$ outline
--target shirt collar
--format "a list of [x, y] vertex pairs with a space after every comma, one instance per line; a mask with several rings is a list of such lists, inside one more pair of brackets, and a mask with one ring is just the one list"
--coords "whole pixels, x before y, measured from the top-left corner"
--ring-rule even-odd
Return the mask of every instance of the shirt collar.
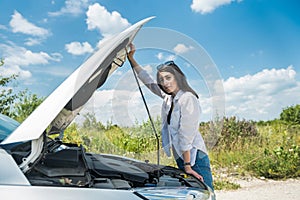
[[184, 93], [184, 91], [180, 90], [179, 90], [173, 99], [176, 100], [178, 100]]

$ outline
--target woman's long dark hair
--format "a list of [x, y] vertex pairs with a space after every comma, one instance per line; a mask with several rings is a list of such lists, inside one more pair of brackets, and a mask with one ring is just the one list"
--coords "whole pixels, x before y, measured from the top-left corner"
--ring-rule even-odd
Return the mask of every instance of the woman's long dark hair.
[[188, 91], [195, 95], [198, 99], [199, 98], [198, 94], [190, 87], [186, 79], [186, 77], [179, 67], [172, 61], [170, 61], [158, 66], [157, 73], [157, 82], [159, 86], [164, 92], [168, 94], [159, 83], [159, 73], [162, 72], [168, 72], [174, 75], [178, 85], [179, 89], [183, 91]]

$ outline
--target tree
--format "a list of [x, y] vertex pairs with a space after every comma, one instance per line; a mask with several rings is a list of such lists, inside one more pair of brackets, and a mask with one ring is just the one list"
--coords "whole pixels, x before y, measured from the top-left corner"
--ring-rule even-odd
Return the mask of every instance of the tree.
[[97, 131], [104, 130], [105, 128], [105, 127], [101, 122], [97, 122], [96, 117], [94, 113], [88, 113], [84, 115], [85, 120], [84, 121], [82, 125], [82, 126], [84, 129], [88, 129], [92, 130], [94, 129], [99, 130]]
[[280, 115], [280, 120], [293, 124], [298, 124], [299, 126], [300, 122], [300, 104], [297, 105], [288, 107], [284, 109], [283, 110]]
[[[4, 89], [1, 89], [0, 96], [0, 112], [3, 114], [8, 116], [12, 116], [12, 111], [11, 106], [18, 97], [16, 93], [15, 95], [12, 88], [8, 87], [9, 84], [17, 78], [17, 75], [14, 75], [6, 77], [1, 75], [0, 76], [0, 86]], [[1, 57], [0, 63], [0, 67], [2, 67], [4, 65], [4, 61]]]
[[[0, 84], [1, 88], [0, 95], [0, 113], [16, 119], [17, 120], [21, 122], [22, 121], [29, 115], [30, 115], [33, 111], [44, 99], [45, 98], [40, 98], [35, 94], [30, 93], [27, 89], [17, 92], [14, 89], [14, 87], [11, 87], [12, 83], [18, 78], [18, 75], [4, 76], [3, 77], [0, 73]], [[1, 57], [0, 62], [0, 67], [4, 66], [4, 61]]]
[[30, 93], [27, 89], [26, 90], [19, 92], [19, 101], [15, 103], [14, 109], [15, 119], [18, 121], [22, 121], [24, 120], [43, 102], [44, 98], [40, 98], [35, 94]]

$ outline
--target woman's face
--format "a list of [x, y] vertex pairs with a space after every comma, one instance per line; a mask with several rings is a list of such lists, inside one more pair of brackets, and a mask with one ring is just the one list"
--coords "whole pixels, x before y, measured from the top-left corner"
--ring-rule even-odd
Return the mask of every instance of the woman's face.
[[179, 88], [175, 77], [172, 73], [168, 72], [159, 72], [159, 79], [158, 81], [159, 83], [165, 91], [169, 94], [171, 94], [175, 96], [176, 94], [179, 90]]

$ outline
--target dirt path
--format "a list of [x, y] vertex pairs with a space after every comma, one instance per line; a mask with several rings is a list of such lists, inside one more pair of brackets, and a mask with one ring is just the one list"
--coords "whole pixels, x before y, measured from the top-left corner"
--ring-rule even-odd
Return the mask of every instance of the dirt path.
[[277, 199], [284, 200], [300, 200], [300, 179], [294, 180], [296, 179], [291, 179], [284, 181], [264, 180], [254, 179], [250, 181], [237, 181], [237, 183], [241, 185], [241, 189], [230, 191], [216, 191], [216, 199], [219, 200], [273, 200]]

